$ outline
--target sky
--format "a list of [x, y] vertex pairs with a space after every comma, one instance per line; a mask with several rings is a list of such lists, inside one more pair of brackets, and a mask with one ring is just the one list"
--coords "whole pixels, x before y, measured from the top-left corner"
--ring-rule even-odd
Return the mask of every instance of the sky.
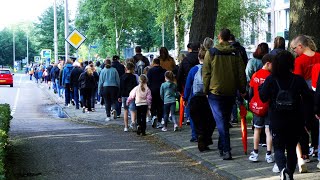
[[[0, 30], [4, 28], [5, 27], [10, 27], [10, 25], [20, 22], [30, 21], [34, 22], [38, 19], [36, 18], [41, 15], [45, 9], [46, 9], [50, 6], [53, 5], [54, 0], [0, 0]], [[68, 8], [71, 14], [70, 13], [70, 18], [74, 18], [75, 10], [76, 12], [78, 0], [68, 0]], [[58, 3], [59, 0], [57, 0]]]

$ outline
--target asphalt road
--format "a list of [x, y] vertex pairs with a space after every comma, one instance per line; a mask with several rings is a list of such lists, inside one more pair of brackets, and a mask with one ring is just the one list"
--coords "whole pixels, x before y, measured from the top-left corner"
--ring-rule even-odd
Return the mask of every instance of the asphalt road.
[[52, 110], [55, 106], [41, 89], [32, 81], [28, 81], [28, 76], [16, 74], [14, 78], [15, 84], [13, 88], [4, 86], [0, 86], [0, 103], [3, 102], [9, 103], [14, 111], [12, 113], [14, 118], [11, 123], [9, 153], [8, 158], [10, 173], [9, 179], [77, 179], [158, 179], [221, 179], [220, 177], [201, 166], [183, 154], [168, 146], [151, 135], [145, 137], [141, 137], [131, 132], [126, 133], [116, 126], [95, 126], [75, 123], [67, 119], [57, 118], [57, 112]]

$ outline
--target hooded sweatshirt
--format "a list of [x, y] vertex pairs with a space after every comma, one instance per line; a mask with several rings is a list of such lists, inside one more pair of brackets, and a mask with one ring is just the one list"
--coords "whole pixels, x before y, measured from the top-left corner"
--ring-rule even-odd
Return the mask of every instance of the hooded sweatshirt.
[[228, 96], [235, 96], [238, 89], [241, 93], [245, 93], [246, 89], [246, 82], [245, 69], [244, 64], [237, 50], [231, 45], [227, 42], [222, 42], [214, 47], [207, 51], [204, 60], [204, 64], [202, 69], [203, 75], [204, 91], [206, 94], [211, 93], [215, 95]]
[[148, 107], [151, 107], [151, 103], [152, 99], [151, 92], [147, 85], [148, 84], [143, 84], [145, 91], [142, 91], [140, 83], [138, 86], [137, 86], [131, 91], [129, 96], [127, 100], [127, 104], [131, 104], [130, 103], [134, 98], [136, 106], [139, 106], [148, 105]]
[[175, 83], [167, 81], [168, 82], [162, 83], [160, 90], [160, 96], [161, 98], [164, 102], [164, 104], [175, 103], [176, 101], [176, 97], [177, 87]]

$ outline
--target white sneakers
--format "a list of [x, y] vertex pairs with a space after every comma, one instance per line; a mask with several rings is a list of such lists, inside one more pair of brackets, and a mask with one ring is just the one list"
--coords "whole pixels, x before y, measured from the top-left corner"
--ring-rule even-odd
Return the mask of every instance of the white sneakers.
[[306, 173], [307, 171], [307, 167], [306, 163], [302, 158], [298, 158], [298, 162], [299, 172], [302, 173]]
[[178, 125], [176, 124], [174, 124], [174, 131], [177, 131], [178, 129]]
[[276, 163], [275, 163], [273, 167], [272, 172], [276, 173], [280, 173], [280, 171]]
[[128, 132], [128, 128], [125, 127], [124, 130], [124, 132]]
[[274, 162], [274, 158], [272, 154], [268, 155], [269, 154], [266, 154], [265, 159], [267, 163], [273, 163]]
[[166, 127], [163, 127], [161, 130], [164, 132], [168, 131]]
[[255, 153], [253, 150], [250, 154], [249, 159], [250, 161], [257, 162], [258, 160], [258, 153]]
[[[255, 162], [259, 161], [258, 157], [259, 157], [258, 153], [256, 153], [253, 151], [250, 153], [249, 160]], [[268, 155], [269, 154], [266, 154], [265, 159], [267, 163], [272, 163], [274, 162], [274, 158], [272, 154]]]
[[108, 117], [104, 120], [107, 122], [111, 120], [110, 117]]

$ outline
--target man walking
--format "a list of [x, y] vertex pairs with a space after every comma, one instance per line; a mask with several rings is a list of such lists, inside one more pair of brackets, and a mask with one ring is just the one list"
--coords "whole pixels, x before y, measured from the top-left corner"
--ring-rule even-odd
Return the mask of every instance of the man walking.
[[218, 36], [219, 44], [209, 50], [206, 54], [204, 60], [203, 70], [204, 92], [208, 95], [208, 99], [219, 133], [219, 138], [218, 147], [220, 154], [223, 158], [223, 160], [232, 160], [230, 141], [229, 127], [228, 124], [230, 119], [233, 103], [234, 105], [237, 89], [242, 94], [240, 95], [245, 95], [246, 85], [245, 69], [244, 64], [239, 53], [233, 46], [229, 44], [230, 34], [231, 34], [229, 29], [222, 29]]

